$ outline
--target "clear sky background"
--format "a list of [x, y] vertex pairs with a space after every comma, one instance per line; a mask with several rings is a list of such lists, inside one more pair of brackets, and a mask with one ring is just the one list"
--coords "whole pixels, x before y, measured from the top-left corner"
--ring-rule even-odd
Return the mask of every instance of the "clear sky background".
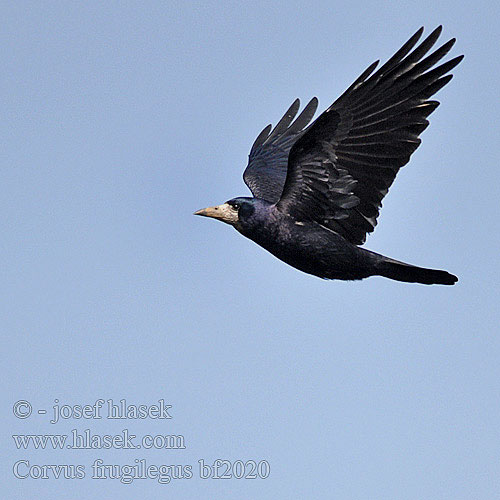
[[[270, 1], [262, 2], [95, 2], [1, 2], [1, 161], [0, 186], [3, 379], [2, 497], [10, 499], [228, 499], [491, 500], [500, 497], [499, 186], [499, 8], [497, 2]], [[443, 40], [459, 39], [450, 56], [466, 54], [451, 83], [437, 95], [442, 105], [432, 116], [421, 147], [400, 174], [385, 202], [376, 232], [368, 238], [366, 247], [400, 260], [451, 271], [461, 279], [455, 287], [410, 285], [373, 277], [362, 282], [328, 282], [297, 272], [221, 223], [191, 216], [194, 210], [249, 193], [241, 178], [252, 141], [264, 126], [277, 121], [296, 96], [304, 102], [317, 95], [323, 111], [373, 60], [389, 58], [422, 24], [429, 30], [443, 23]], [[12, 434], [61, 434], [89, 429], [95, 434], [120, 434], [126, 427], [133, 435], [183, 435], [185, 450], [16, 450]], [[151, 405], [162, 399], [172, 406], [170, 420], [76, 420], [48, 423], [55, 398], [68, 405], [92, 404], [99, 399]], [[106, 464], [133, 464], [141, 458], [154, 465], [192, 464], [194, 477], [161, 485], [156, 479], [136, 479], [132, 484], [90, 478], [92, 462], [99, 457]], [[199, 459], [211, 464], [215, 459], [268, 461], [272, 470], [268, 479], [199, 479]], [[85, 479], [15, 479], [11, 467], [21, 459], [33, 465], [84, 464]], [[30, 401], [34, 413], [27, 419], [15, 418], [12, 407], [19, 400]]]

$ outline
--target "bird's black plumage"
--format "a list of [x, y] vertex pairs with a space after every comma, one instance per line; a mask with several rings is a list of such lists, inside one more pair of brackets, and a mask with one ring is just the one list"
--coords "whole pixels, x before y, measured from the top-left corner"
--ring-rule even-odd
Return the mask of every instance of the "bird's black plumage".
[[456, 40], [449, 41], [428, 55], [442, 31], [439, 26], [417, 46], [423, 32], [422, 27], [383, 65], [375, 72], [378, 61], [369, 66], [344, 93], [311, 124], [318, 102], [314, 97], [296, 119], [300, 104], [297, 98], [273, 130], [270, 125], [263, 130], [252, 146], [244, 180], [256, 198], [236, 198], [218, 207], [201, 210], [197, 214], [218, 218], [233, 225], [242, 233], [287, 263], [305, 272], [327, 279], [361, 279], [375, 274], [401, 281], [425, 283], [454, 284], [458, 278], [444, 271], [424, 269], [387, 258], [359, 247], [376, 226], [382, 200], [400, 170], [420, 144], [419, 134], [429, 125], [427, 119], [440, 103], [429, 99], [453, 78], [449, 73], [464, 57], [460, 56], [435, 66], [450, 50]]

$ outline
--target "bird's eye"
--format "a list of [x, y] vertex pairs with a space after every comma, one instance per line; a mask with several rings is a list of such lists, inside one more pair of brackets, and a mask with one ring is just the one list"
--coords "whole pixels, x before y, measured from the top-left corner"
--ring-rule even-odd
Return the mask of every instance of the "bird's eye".
[[233, 203], [232, 206], [234, 210], [238, 210], [240, 207], [241, 206], [237, 203]]

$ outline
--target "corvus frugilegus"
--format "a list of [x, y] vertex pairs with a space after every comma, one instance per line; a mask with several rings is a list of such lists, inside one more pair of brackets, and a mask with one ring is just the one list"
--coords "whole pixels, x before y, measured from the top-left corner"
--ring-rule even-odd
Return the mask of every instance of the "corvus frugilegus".
[[401, 167], [405, 165], [420, 143], [419, 136], [428, 125], [427, 118], [440, 104], [429, 99], [452, 79], [450, 72], [462, 59], [460, 55], [434, 68], [455, 43], [454, 38], [427, 56], [441, 33], [439, 26], [420, 45], [416, 46], [423, 32], [422, 27], [384, 64], [374, 73], [378, 61], [369, 66], [343, 94], [314, 121], [310, 123], [318, 105], [314, 97], [295, 120], [300, 104], [297, 98], [273, 130], [270, 124], [259, 135], [252, 146], [244, 179], [255, 198], [241, 197], [232, 199], [221, 205], [200, 210], [194, 214], [215, 218], [232, 225], [240, 232], [285, 262], [300, 270], [325, 279], [356, 280], [378, 275], [405, 282], [453, 285], [458, 278], [444, 271], [418, 267], [383, 256], [360, 247], [375, 227], [383, 199]]

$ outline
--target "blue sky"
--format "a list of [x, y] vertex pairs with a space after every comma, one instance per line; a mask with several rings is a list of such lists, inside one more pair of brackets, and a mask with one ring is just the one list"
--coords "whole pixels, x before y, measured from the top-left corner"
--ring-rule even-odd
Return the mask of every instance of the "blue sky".
[[[490, 499], [500, 497], [500, 355], [498, 297], [499, 266], [498, 25], [498, 3], [482, 1], [474, 4], [424, 1], [418, 2], [50, 2], [2, 2], [1, 149], [3, 374], [2, 490], [8, 499], [237, 499]], [[451, 271], [461, 279], [455, 287], [409, 285], [378, 278], [352, 283], [322, 281], [290, 268], [224, 224], [192, 216], [192, 211], [248, 192], [241, 179], [250, 145], [265, 124], [275, 123], [297, 96], [304, 102], [317, 95], [322, 111], [374, 60], [388, 58], [423, 24], [429, 30], [444, 24], [443, 42], [454, 36], [458, 41], [451, 55], [466, 54], [451, 83], [438, 94], [441, 102], [410, 164], [401, 171], [385, 202], [376, 232], [368, 238], [366, 247], [400, 260]], [[12, 434], [64, 434], [89, 429], [96, 435], [118, 435], [126, 428], [135, 435], [184, 435], [185, 450], [54, 450], [16, 449]], [[163, 399], [172, 406], [172, 420], [67, 420], [50, 425], [48, 417], [55, 399], [66, 405], [93, 404], [100, 399], [152, 405]], [[131, 484], [90, 478], [92, 463], [98, 458], [109, 464], [191, 464], [194, 477], [162, 484], [153, 479], [137, 479]], [[268, 479], [199, 479], [197, 466], [200, 459], [212, 464], [215, 459], [268, 461], [272, 470]], [[22, 459], [34, 464], [82, 464], [87, 473], [84, 479], [15, 479], [11, 467]], [[19, 399], [29, 401], [35, 412], [27, 419], [16, 418], [11, 408]]]

